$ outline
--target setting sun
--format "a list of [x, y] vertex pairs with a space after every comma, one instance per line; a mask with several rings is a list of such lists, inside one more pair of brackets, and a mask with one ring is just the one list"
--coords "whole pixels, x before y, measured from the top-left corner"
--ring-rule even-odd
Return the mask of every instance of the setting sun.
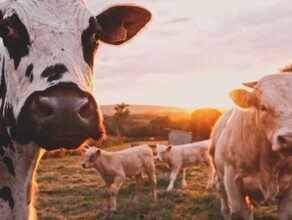
[[[95, 61], [95, 74], [94, 93], [100, 105], [113, 104], [123, 102], [131, 104], [161, 105], [190, 108], [210, 107], [221, 108], [227, 108], [233, 106], [228, 94], [233, 89], [240, 88], [242, 82], [258, 80], [262, 76], [276, 72], [281, 68], [289, 64], [291, 56], [290, 41], [292, 34], [290, 30], [292, 19], [287, 19], [291, 13], [284, 9], [290, 7], [290, 2], [284, 1], [280, 2], [273, 0], [264, 1], [258, 0], [253, 2], [224, 0], [219, 2], [186, 0], [186, 1], [172, 1], [165, 3], [165, 1], [138, 1], [152, 11], [152, 19], [140, 35], [129, 43], [119, 47], [107, 47], [101, 43], [100, 51]], [[90, 8], [94, 8], [98, 5], [101, 10], [107, 7], [110, 1], [106, 1], [99, 3], [95, 1], [88, 1]], [[126, 1], [119, 0], [120, 4]]]
[[[187, 74], [182, 76], [178, 75], [166, 76], [162, 74], [159, 74], [143, 77], [144, 82], [134, 84], [124, 87], [121, 91], [117, 85], [117, 90], [113, 90], [104, 97], [99, 96], [101, 103], [111, 104], [114, 103], [119, 103], [121, 98], [125, 102], [130, 104], [159, 105], [172, 106], [184, 108], [190, 109], [203, 108], [209, 107], [214, 108], [225, 109], [234, 105], [229, 97], [229, 93], [234, 89], [245, 87], [241, 84], [244, 82], [254, 81], [260, 78], [260, 74], [254, 74], [253, 76], [247, 75], [240, 77], [235, 74], [222, 74], [218, 73], [217, 75], [197, 75]], [[151, 85], [148, 87], [143, 87], [142, 84]]]

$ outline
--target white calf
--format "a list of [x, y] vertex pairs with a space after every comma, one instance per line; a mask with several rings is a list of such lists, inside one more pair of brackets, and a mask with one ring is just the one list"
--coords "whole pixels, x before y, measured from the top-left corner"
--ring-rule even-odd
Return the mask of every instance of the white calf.
[[114, 211], [117, 209], [116, 196], [123, 182], [126, 177], [135, 177], [136, 183], [136, 190], [135, 194], [134, 201], [138, 201], [140, 199], [143, 182], [143, 170], [147, 173], [151, 184], [152, 192], [152, 198], [156, 201], [157, 198], [156, 193], [156, 182], [155, 167], [153, 159], [153, 154], [151, 148], [147, 145], [141, 145], [135, 147], [114, 152], [107, 152], [103, 150], [99, 149], [95, 147], [90, 147], [86, 150], [85, 155], [85, 159], [82, 165], [83, 168], [95, 168], [100, 174], [105, 183], [106, 190], [108, 197], [107, 209]]
[[185, 172], [185, 168], [199, 165], [203, 163], [208, 167], [208, 183], [206, 189], [212, 188], [213, 182], [213, 170], [210, 164], [210, 160], [208, 154], [208, 148], [210, 141], [205, 139], [204, 141], [196, 142], [188, 144], [172, 146], [167, 146], [158, 144], [156, 145], [157, 153], [156, 159], [160, 161], [166, 162], [168, 167], [172, 170], [170, 177], [170, 182], [168, 186], [167, 191], [173, 190], [174, 182], [180, 170], [182, 173], [182, 188], [186, 188], [187, 184], [186, 185]]

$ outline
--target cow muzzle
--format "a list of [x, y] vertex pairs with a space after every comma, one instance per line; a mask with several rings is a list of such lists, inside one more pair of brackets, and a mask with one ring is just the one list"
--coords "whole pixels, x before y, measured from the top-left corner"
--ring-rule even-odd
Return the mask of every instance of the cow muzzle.
[[292, 155], [292, 131], [287, 131], [283, 129], [281, 129], [275, 134], [274, 139], [274, 141], [273, 150], [279, 152], [280, 152], [285, 155]]
[[16, 135], [16, 140], [21, 143], [25, 143], [31, 141], [35, 142], [39, 145], [47, 150], [53, 150], [61, 148], [72, 149], [77, 148], [89, 139], [99, 140], [103, 139], [105, 132], [99, 109], [93, 97], [89, 94], [84, 92], [77, 88], [77, 86], [69, 84], [62, 85], [58, 85], [41, 92], [36, 92], [30, 96], [21, 111], [15, 131]]
[[158, 158], [158, 155], [154, 156], [153, 159], [155, 161], [159, 161], [160, 163], [161, 160], [159, 156]]

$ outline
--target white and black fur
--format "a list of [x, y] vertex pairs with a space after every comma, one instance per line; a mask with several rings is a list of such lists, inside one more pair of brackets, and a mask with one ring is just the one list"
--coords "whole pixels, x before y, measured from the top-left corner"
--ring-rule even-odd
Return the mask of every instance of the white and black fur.
[[61, 148], [74, 149], [85, 144], [88, 139], [103, 140], [105, 133], [99, 108], [92, 94], [94, 56], [100, 42], [116, 45], [126, 42], [134, 36], [150, 20], [151, 15], [147, 10], [140, 7], [129, 5], [114, 6], [96, 16], [91, 15], [82, 0], [11, 0], [0, 3], [1, 18], [0, 23], [0, 36], [4, 42], [0, 52], [0, 207], [0, 219], [36, 219], [33, 206], [34, 178], [38, 162], [44, 150], [53, 150]]

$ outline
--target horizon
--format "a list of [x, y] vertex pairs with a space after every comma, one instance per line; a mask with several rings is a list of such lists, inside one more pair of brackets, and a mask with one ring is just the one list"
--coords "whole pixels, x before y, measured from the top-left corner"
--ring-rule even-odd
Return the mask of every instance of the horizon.
[[[151, 112], [168, 113], [182, 113], [190, 115], [192, 113], [197, 110], [202, 110], [215, 109], [222, 112], [226, 110], [228, 108], [220, 108], [208, 107], [190, 108], [181, 107], [173, 106], [160, 105], [134, 104], [124, 103], [129, 105], [129, 108], [130, 110], [137, 107], [140, 108], [145, 108], [145, 111], [143, 111], [139, 110], [139, 112], [147, 113]], [[111, 108], [111, 110], [109, 110], [113, 112], [115, 111], [114, 109], [115, 105], [120, 104], [122, 103], [115, 103], [117, 104], [112, 104], [100, 105], [100, 108], [104, 110], [103, 108]], [[137, 113], [135, 111], [134, 109], [134, 113]], [[154, 111], [153, 109], [154, 107]]]
[[101, 44], [95, 61], [94, 92], [96, 98], [100, 105], [116, 104], [121, 102], [145, 105], [158, 105], [197, 109], [198, 108], [215, 108], [219, 109], [235, 107], [229, 96], [230, 91], [242, 87], [242, 82], [255, 81], [268, 74], [276, 73], [285, 66], [291, 64], [292, 48], [290, 41], [292, 34], [290, 30], [292, 23], [291, 3], [287, 0], [256, 0], [252, 2], [225, 0], [218, 2], [207, 0], [203, 2], [198, 0], [187, 0], [183, 1], [167, 0], [156, 1], [150, 0], [133, 0], [129, 1], [121, 0], [102, 0], [98, 1], [87, 0], [88, 9], [96, 15], [116, 3], [123, 3], [130, 2], [146, 8], [152, 13], [153, 17], [149, 24], [132, 41], [118, 47]]

